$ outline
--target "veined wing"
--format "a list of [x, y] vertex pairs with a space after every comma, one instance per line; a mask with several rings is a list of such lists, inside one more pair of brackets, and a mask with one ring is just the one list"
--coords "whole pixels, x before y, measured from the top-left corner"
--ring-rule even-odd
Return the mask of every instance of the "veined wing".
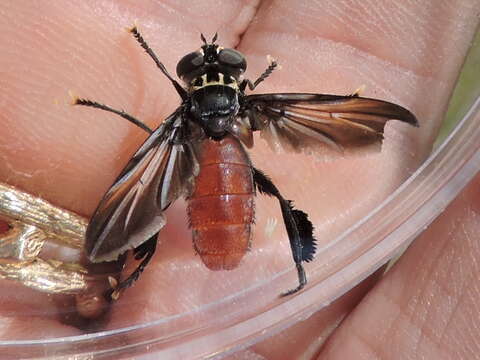
[[111, 187], [104, 196], [91, 219], [86, 232], [86, 251], [90, 260], [94, 262], [111, 261], [117, 259], [119, 255], [130, 249], [135, 248], [154, 235], [165, 225], [165, 218], [163, 212], [169, 204], [180, 196], [188, 194], [198, 171], [198, 164], [194, 154], [191, 134], [186, 128], [179, 108], [162, 123], [149, 137], [134, 155]]
[[373, 145], [381, 145], [385, 123], [393, 118], [418, 127], [418, 121], [410, 111], [398, 105], [385, 101], [355, 96], [346, 96], [294, 93], [286, 94], [263, 94], [246, 96], [244, 107], [244, 116], [248, 117], [253, 130], [261, 130], [261, 136], [265, 138], [272, 148], [277, 151], [283, 148], [296, 152], [306, 150], [311, 151], [326, 145], [340, 151], [344, 149], [365, 147]]

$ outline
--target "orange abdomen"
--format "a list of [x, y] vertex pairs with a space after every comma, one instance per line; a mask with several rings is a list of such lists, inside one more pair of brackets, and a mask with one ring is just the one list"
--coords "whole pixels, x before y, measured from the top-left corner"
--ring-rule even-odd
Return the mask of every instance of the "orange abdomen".
[[196, 178], [193, 192], [189, 199], [188, 212], [192, 233], [194, 247], [204, 263], [211, 270], [233, 269], [237, 267], [250, 245], [252, 226], [254, 219], [254, 190], [251, 166], [248, 157], [238, 140], [229, 135], [219, 141], [207, 139], [200, 145], [198, 156], [200, 171]]

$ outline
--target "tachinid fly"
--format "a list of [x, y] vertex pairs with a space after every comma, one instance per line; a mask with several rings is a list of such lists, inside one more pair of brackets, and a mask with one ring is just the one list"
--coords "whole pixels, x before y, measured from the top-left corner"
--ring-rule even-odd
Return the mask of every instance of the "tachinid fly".
[[285, 199], [269, 177], [253, 166], [245, 149], [253, 146], [253, 132], [258, 130], [274, 149], [279, 146], [295, 151], [310, 150], [324, 146], [340, 149], [354, 149], [382, 143], [385, 122], [394, 118], [418, 127], [416, 117], [405, 108], [385, 101], [360, 97], [356, 94], [346, 96], [294, 93], [245, 95], [246, 89], [253, 90], [273, 72], [277, 65], [274, 60], [253, 84], [243, 76], [247, 66], [245, 58], [240, 52], [217, 45], [215, 36], [209, 44], [202, 35], [203, 44], [199, 50], [182, 57], [177, 66], [177, 75], [184, 82], [183, 86], [170, 75], [134, 26], [130, 31], [139, 43], [173, 85], [181, 97], [182, 103], [156, 130], [152, 130], [129, 114], [90, 100], [75, 99], [73, 104], [89, 106], [115, 113], [149, 133], [149, 137], [133, 156], [101, 201], [89, 223], [86, 234], [86, 253], [92, 262], [112, 261], [128, 250], [133, 249], [136, 259], [141, 261], [136, 270], [116, 287], [113, 298], [136, 281], [155, 252], [158, 233], [165, 223], [164, 210], [176, 199], [183, 196], [188, 200], [188, 215], [191, 227], [194, 247], [205, 265], [212, 270], [232, 269], [236, 268], [250, 246], [254, 216], [254, 198], [256, 191], [278, 199], [298, 275], [299, 285], [283, 295], [293, 294], [303, 288], [306, 283], [306, 277], [302, 262], [312, 261], [315, 251], [315, 241], [312, 224], [304, 212], [293, 207], [291, 201]]

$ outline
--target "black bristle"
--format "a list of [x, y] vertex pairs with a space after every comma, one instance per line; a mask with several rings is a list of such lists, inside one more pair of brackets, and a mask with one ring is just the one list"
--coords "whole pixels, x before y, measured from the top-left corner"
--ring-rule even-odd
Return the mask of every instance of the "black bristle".
[[308, 262], [312, 261], [314, 257], [316, 250], [316, 240], [313, 235], [314, 228], [306, 213], [300, 210], [295, 209], [294, 210], [292, 206], [292, 214], [295, 220], [299, 234], [300, 240], [302, 244], [302, 260]]

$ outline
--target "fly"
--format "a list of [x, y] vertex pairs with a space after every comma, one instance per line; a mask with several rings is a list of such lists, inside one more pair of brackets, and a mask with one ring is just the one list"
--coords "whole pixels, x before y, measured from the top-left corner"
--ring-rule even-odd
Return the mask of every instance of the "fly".
[[275, 70], [277, 63], [272, 59], [266, 70], [253, 83], [243, 77], [247, 64], [245, 57], [236, 50], [222, 47], [216, 44], [217, 34], [209, 44], [201, 34], [203, 44], [199, 50], [186, 55], [177, 63], [176, 72], [183, 86], [171, 76], [135, 27], [129, 30], [138, 42], [172, 84], [181, 98], [181, 105], [154, 131], [131, 115], [94, 101], [76, 98], [73, 103], [112, 112], [131, 122], [150, 135], [133, 156], [100, 202], [87, 227], [85, 250], [91, 262], [113, 261], [128, 250], [133, 249], [135, 259], [141, 261], [135, 271], [115, 287], [112, 297], [117, 298], [120, 292], [134, 283], [150, 261], [155, 251], [158, 233], [166, 222], [164, 211], [176, 199], [183, 196], [188, 202], [188, 214], [194, 248], [205, 265], [211, 270], [229, 270], [237, 267], [250, 246], [254, 219], [254, 197], [257, 192], [274, 197], [278, 200], [298, 275], [298, 286], [281, 295], [290, 295], [302, 289], [307, 281], [302, 263], [313, 260], [316, 249], [313, 227], [306, 213], [294, 207], [290, 200], [285, 199], [271, 179], [252, 164], [245, 149], [253, 147], [253, 132], [259, 131], [274, 149], [281, 147], [295, 151], [310, 151], [319, 147], [328, 146], [338, 150], [364, 148], [368, 145], [381, 145], [385, 123], [393, 118], [418, 127], [418, 122], [412, 113], [399, 105], [379, 100], [360, 97], [357, 93], [349, 96], [297, 93], [245, 95], [246, 89], [253, 90]]

